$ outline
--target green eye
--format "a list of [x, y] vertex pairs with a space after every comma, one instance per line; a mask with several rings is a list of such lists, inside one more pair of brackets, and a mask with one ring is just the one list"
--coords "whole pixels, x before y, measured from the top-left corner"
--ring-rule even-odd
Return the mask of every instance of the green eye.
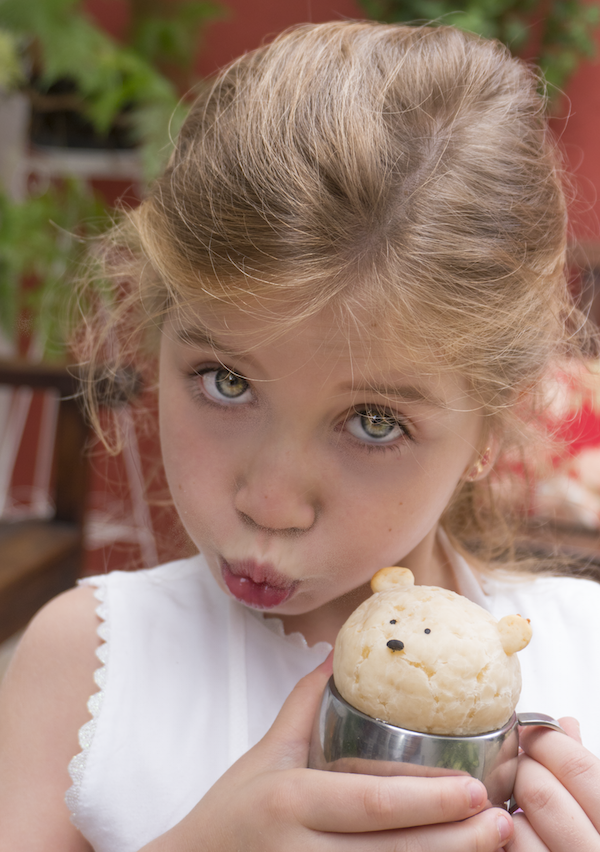
[[358, 412], [347, 421], [347, 430], [355, 437], [371, 443], [383, 443], [392, 442], [407, 432], [402, 424], [390, 413], [373, 409], [366, 409]]
[[228, 370], [223, 369], [218, 371], [215, 376], [215, 385], [223, 396], [230, 398], [237, 398], [243, 395], [248, 388], [248, 384], [244, 379]]
[[393, 419], [375, 412], [368, 412], [360, 415], [362, 428], [368, 436], [377, 439], [386, 438], [397, 428], [397, 424]]
[[220, 402], [248, 402], [252, 397], [249, 384], [247, 380], [237, 374], [226, 368], [207, 370], [201, 373], [202, 381], [205, 392], [211, 398]]

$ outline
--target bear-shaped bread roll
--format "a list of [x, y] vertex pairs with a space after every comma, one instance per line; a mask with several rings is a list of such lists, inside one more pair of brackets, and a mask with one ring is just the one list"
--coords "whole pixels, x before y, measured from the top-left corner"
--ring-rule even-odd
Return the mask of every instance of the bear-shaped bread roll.
[[469, 736], [499, 729], [509, 720], [515, 709], [521, 689], [520, 665], [515, 654], [529, 643], [532, 631], [528, 620], [518, 615], [509, 615], [499, 621], [478, 605], [458, 594], [439, 587], [414, 585], [414, 577], [407, 568], [384, 568], [374, 576], [371, 586], [374, 593], [353, 612], [338, 634], [334, 650], [333, 677], [338, 691], [347, 702], [367, 715], [410, 730], [443, 735]]

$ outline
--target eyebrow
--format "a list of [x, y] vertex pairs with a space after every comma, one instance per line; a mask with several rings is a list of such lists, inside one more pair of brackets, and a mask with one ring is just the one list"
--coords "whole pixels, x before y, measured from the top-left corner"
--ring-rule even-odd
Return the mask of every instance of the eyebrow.
[[230, 357], [248, 357], [243, 352], [235, 350], [223, 345], [216, 340], [209, 330], [202, 326], [196, 326], [187, 328], [177, 327], [175, 331], [178, 340], [185, 344], [195, 346], [212, 348]]
[[449, 404], [435, 394], [420, 389], [419, 387], [410, 384], [396, 386], [380, 385], [368, 383], [362, 386], [344, 385], [342, 389], [357, 392], [372, 393], [387, 398], [405, 402], [413, 402], [425, 404], [440, 409], [449, 409]]
[[[410, 384], [397, 385], [380, 385], [372, 383], [356, 386], [350, 383], [346, 383], [339, 388], [344, 391], [375, 394], [375, 395], [404, 402], [413, 402], [428, 405], [432, 407], [444, 410], [448, 409], [449, 405], [437, 395]], [[203, 347], [210, 347], [229, 357], [243, 358], [252, 361], [252, 357], [246, 353], [232, 349], [219, 343], [206, 327], [199, 325], [187, 328], [179, 327], [175, 329], [176, 336], [184, 344]]]

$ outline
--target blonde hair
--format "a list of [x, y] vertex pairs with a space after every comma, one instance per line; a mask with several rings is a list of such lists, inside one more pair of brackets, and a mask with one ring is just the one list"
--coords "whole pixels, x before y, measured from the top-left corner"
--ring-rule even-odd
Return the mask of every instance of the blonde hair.
[[[100, 319], [104, 330], [113, 328], [111, 361], [131, 361], [141, 339], [123, 330], [155, 328], [169, 309], [218, 301], [241, 306], [258, 296], [267, 313], [276, 302], [277, 328], [282, 328], [281, 303], [285, 301], [289, 325], [329, 305], [356, 319], [366, 310], [393, 354], [394, 343], [430, 370], [458, 369], [468, 380], [505, 452], [524, 431], [515, 428], [535, 408], [537, 387], [552, 361], [580, 351], [586, 340], [585, 322], [572, 304], [565, 279], [566, 209], [557, 154], [545, 122], [545, 106], [536, 73], [501, 45], [448, 27], [411, 27], [354, 22], [299, 26], [232, 63], [201, 89], [180, 134], [166, 172], [108, 240], [102, 258], [124, 292], [114, 303], [115, 317]], [[474, 538], [491, 542], [499, 526], [486, 483], [466, 483], [457, 493], [443, 521], [456, 543], [465, 545]], [[92, 363], [108, 339], [89, 325], [84, 358]]]

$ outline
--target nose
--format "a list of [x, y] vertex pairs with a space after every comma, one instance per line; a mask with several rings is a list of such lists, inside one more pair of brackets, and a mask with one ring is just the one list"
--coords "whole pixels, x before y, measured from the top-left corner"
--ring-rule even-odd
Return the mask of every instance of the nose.
[[391, 639], [386, 643], [387, 647], [394, 651], [400, 651], [404, 649], [404, 643], [400, 640]]
[[308, 466], [308, 453], [294, 452], [288, 447], [278, 447], [267, 441], [258, 451], [254, 453], [243, 474], [237, 481], [234, 503], [236, 511], [245, 522], [274, 533], [299, 533], [309, 530], [315, 522], [319, 511], [316, 481]]

